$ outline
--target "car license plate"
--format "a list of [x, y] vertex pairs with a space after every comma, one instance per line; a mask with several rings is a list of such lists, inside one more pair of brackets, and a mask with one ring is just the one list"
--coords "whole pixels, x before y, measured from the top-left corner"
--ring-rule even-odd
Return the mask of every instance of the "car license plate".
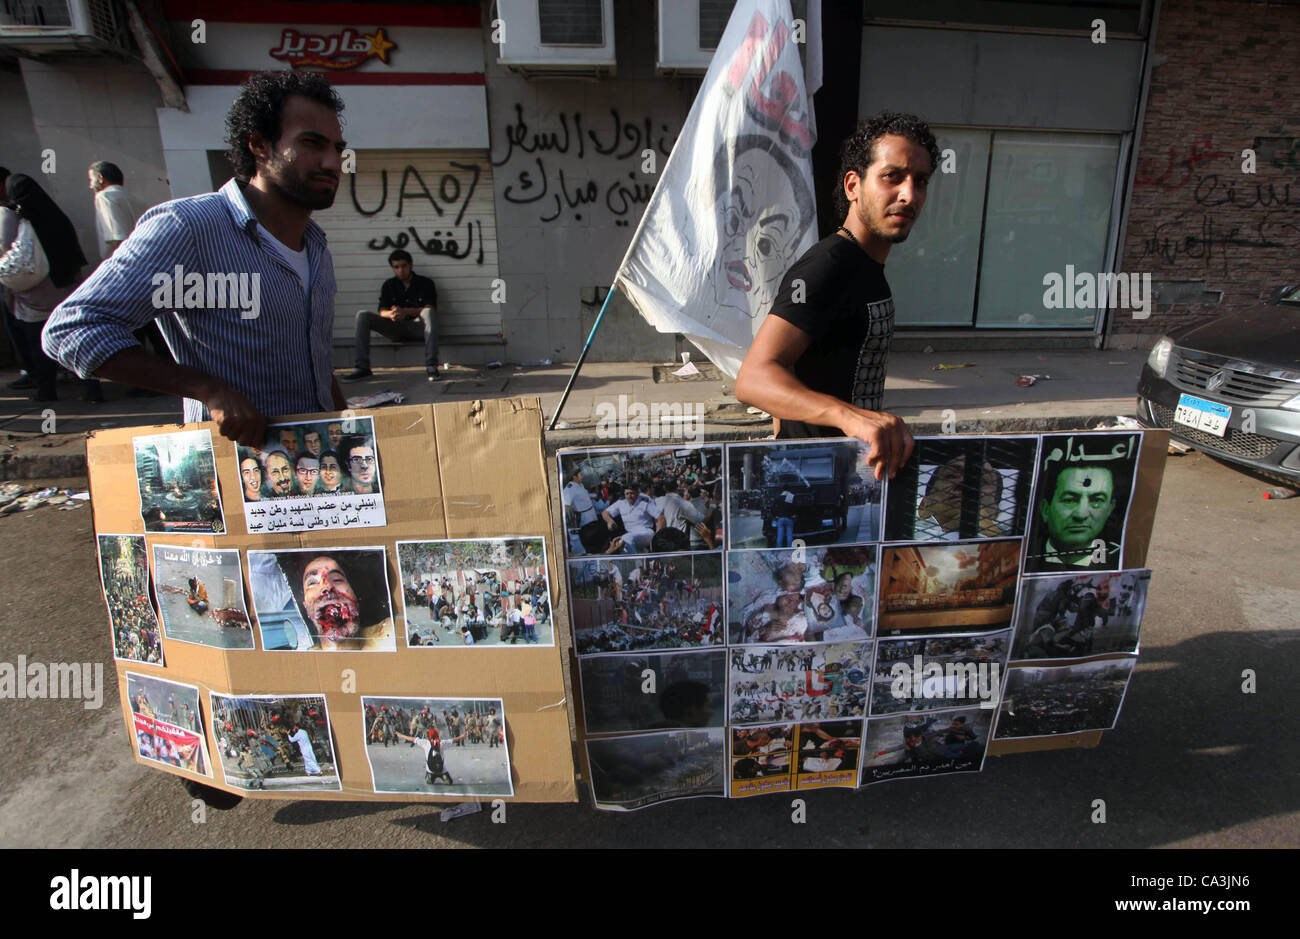
[[1173, 421], [1224, 438], [1231, 412], [1231, 407], [1203, 399], [1184, 393], [1180, 397]]

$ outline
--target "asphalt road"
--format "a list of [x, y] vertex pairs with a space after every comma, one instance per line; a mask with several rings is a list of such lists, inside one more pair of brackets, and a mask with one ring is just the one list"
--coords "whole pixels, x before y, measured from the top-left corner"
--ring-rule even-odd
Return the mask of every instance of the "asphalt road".
[[[741, 800], [684, 800], [629, 813], [601, 813], [580, 805], [509, 805], [504, 824], [493, 824], [489, 811], [441, 823], [440, 805], [247, 801], [231, 812], [208, 811], [204, 824], [192, 822], [190, 801], [176, 780], [133, 762], [116, 700], [106, 613], [98, 586], [89, 511], [38, 510], [0, 519], [0, 661], [104, 662], [104, 707], [86, 711], [78, 701], [0, 700], [0, 847], [494, 847], [569, 846], [1136, 847], [1151, 846], [1300, 847], [1300, 753], [1290, 717], [1300, 652], [1300, 577], [1296, 575], [1295, 533], [1300, 530], [1300, 500], [1265, 501], [1264, 484], [1198, 454], [1170, 458], [1149, 557], [1153, 576], [1143, 628], [1143, 651], [1117, 725], [1097, 749], [1034, 753], [988, 759], [983, 773], [883, 783], [858, 791], [805, 791], [806, 823], [792, 822], [791, 793]], [[1254, 669], [1257, 692], [1242, 693], [1244, 669]], [[1107, 822], [1091, 821], [1095, 799], [1105, 800]]]

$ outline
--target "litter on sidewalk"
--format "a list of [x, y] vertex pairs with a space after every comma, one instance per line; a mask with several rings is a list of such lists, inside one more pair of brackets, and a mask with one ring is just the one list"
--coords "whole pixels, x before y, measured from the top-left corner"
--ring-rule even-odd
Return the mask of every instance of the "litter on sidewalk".
[[1051, 380], [1051, 376], [1043, 374], [1034, 374], [1030, 375], [1022, 375], [1017, 378], [1016, 385], [1023, 387], [1030, 387], [1042, 380]]
[[348, 408], [360, 409], [377, 407], [386, 404], [401, 404], [405, 399], [405, 395], [399, 392], [391, 391], [383, 391], [347, 399]]
[[977, 363], [969, 363], [955, 364], [940, 364], [930, 367], [930, 370], [943, 370], [958, 369], [972, 367], [976, 367]]

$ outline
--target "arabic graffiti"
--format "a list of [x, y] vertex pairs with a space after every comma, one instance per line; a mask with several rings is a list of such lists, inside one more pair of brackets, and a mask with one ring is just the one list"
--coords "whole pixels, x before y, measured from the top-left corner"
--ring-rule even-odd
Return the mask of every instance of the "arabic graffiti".
[[[1243, 174], [1235, 163], [1241, 150], [1215, 149], [1208, 135], [1193, 141], [1185, 154], [1170, 146], [1164, 161], [1148, 161], [1141, 169], [1137, 182], [1169, 192], [1181, 191], [1184, 199], [1190, 184], [1190, 207], [1169, 217], [1154, 219], [1142, 242], [1140, 258], [1154, 260], [1159, 266], [1174, 266], [1184, 261], [1202, 261], [1206, 267], [1219, 266], [1226, 277], [1229, 271], [1229, 255], [1236, 249], [1259, 250], [1300, 249], [1300, 187], [1289, 181]], [[1290, 153], [1278, 150], [1262, 165], [1288, 172]]]
[[[366, 245], [370, 250], [387, 252], [395, 248], [415, 248], [426, 255], [466, 259], [477, 249], [475, 263], [482, 266], [485, 260], [482, 221], [475, 219], [465, 220], [466, 212], [475, 194], [483, 171], [478, 164], [452, 161], [450, 167], [464, 174], [464, 180], [456, 173], [444, 173], [432, 190], [414, 165], [406, 164], [397, 187], [393, 217], [400, 220], [408, 210], [408, 203], [426, 203], [441, 220], [454, 211], [456, 218], [445, 221], [445, 226], [423, 236], [416, 225], [408, 225], [392, 234], [378, 236], [369, 240]], [[358, 196], [358, 178], [362, 171], [349, 175], [350, 193], [353, 208], [363, 217], [375, 217], [390, 204], [389, 170], [381, 168], [378, 172], [379, 203], [373, 208], [364, 208]]]
[[[512, 204], [537, 206], [539, 222], [552, 223], [568, 212], [575, 221], [582, 221], [584, 212], [602, 208], [612, 216], [616, 226], [628, 226], [653, 194], [657, 177], [638, 172], [645, 150], [655, 151], [657, 163], [668, 156], [675, 140], [668, 124], [646, 117], [641, 121], [625, 120], [617, 108], [609, 108], [610, 119], [588, 127], [582, 111], [561, 112], [558, 116], [558, 128], [534, 129], [526, 121], [522, 104], [513, 105], [513, 119], [503, 127], [502, 137], [507, 143], [506, 154], [492, 165], [509, 168], [506, 174], [514, 177], [502, 190], [502, 199]], [[601, 169], [608, 167], [607, 176], [586, 163], [580, 170], [555, 165], [561, 155], [571, 161], [596, 161]], [[625, 161], [632, 161], [638, 169], [628, 169]], [[552, 156], [549, 169], [545, 156]]]

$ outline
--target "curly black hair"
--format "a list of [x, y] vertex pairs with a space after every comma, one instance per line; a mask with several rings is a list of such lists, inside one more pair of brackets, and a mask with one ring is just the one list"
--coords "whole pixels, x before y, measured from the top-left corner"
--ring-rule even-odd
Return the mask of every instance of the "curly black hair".
[[242, 181], [250, 180], [257, 170], [255, 158], [248, 146], [249, 135], [256, 133], [272, 144], [280, 139], [282, 114], [287, 98], [292, 95], [301, 95], [331, 108], [339, 116], [344, 108], [342, 100], [325, 75], [307, 71], [273, 70], [253, 74], [248, 77], [226, 117], [228, 156], [237, 178]]
[[851, 170], [864, 177], [867, 167], [874, 161], [874, 147], [879, 138], [885, 135], [897, 135], [925, 148], [930, 157], [932, 170], [939, 165], [940, 152], [936, 140], [928, 125], [916, 115], [889, 111], [884, 111], [869, 119], [861, 121], [853, 134], [846, 138], [841, 146], [841, 161], [834, 194], [834, 203], [837, 217], [842, 218], [848, 214], [849, 204], [843, 190], [843, 178]]

